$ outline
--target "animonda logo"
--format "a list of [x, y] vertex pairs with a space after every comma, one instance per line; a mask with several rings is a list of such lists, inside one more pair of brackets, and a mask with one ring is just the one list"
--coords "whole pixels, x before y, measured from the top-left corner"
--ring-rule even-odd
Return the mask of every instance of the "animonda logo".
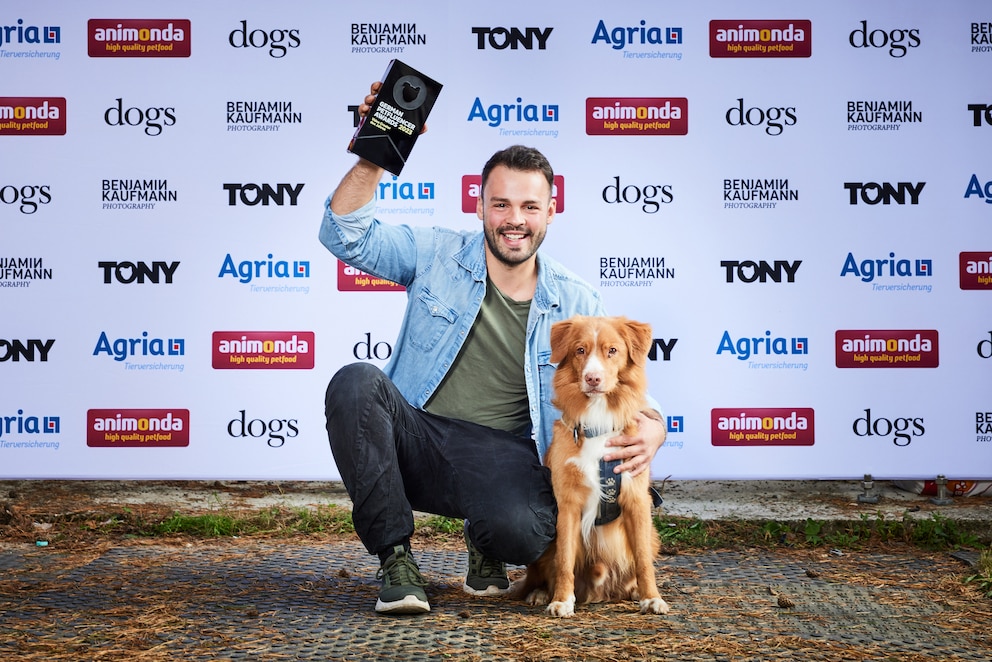
[[21, 135], [29, 136], [42, 135], [66, 135], [66, 99], [62, 97], [0, 97], [0, 136]]
[[714, 58], [774, 58], [811, 57], [811, 22], [807, 20], [711, 20], [709, 26], [710, 56]]
[[189, 57], [191, 53], [191, 22], [187, 19], [89, 19], [88, 24], [88, 56], [93, 57]]

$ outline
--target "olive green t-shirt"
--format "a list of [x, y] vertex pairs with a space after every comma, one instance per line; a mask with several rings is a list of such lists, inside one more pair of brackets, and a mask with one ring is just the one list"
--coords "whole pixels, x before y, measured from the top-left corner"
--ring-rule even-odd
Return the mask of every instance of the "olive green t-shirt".
[[426, 410], [435, 414], [468, 421], [525, 436], [530, 434], [531, 422], [524, 372], [524, 359], [527, 322], [531, 301], [516, 301], [506, 296], [487, 278], [485, 295], [480, 312], [460, 352], [440, 385], [425, 406]]

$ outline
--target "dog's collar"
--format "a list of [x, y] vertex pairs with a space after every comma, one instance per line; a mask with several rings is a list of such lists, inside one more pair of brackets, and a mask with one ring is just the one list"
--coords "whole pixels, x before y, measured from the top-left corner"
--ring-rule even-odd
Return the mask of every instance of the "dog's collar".
[[594, 437], [610, 433], [616, 431], [612, 428], [589, 428], [584, 426], [576, 425], [573, 428], [573, 435], [576, 444], [578, 444], [580, 439], [580, 435], [584, 438]]

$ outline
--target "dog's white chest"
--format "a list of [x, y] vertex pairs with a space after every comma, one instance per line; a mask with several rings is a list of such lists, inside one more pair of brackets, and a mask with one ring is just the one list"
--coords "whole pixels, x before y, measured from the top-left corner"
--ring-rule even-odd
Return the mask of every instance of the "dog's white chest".
[[606, 480], [621, 481], [621, 475], [609, 474], [605, 476], [601, 473], [601, 461], [606, 452], [606, 441], [616, 433], [609, 433], [585, 438], [579, 455], [570, 460], [581, 470], [585, 484], [591, 489], [582, 509], [581, 526], [584, 539], [588, 541], [592, 536], [600, 509], [600, 504], [606, 494], [612, 494], [616, 497], [616, 482], [612, 485], [603, 484]]
[[[604, 429], [612, 431], [594, 436], [585, 436], [578, 455], [569, 460], [582, 472], [585, 484], [591, 489], [582, 510], [582, 530], [584, 538], [589, 539], [594, 529], [599, 510], [600, 502], [612, 486], [604, 485], [604, 480], [611, 480], [612, 475], [602, 476], [600, 469], [601, 462], [607, 451], [606, 441], [619, 434], [613, 430], [615, 423], [612, 416], [605, 408], [605, 403], [596, 400], [592, 401], [582, 421], [583, 427], [587, 429]], [[620, 481], [620, 475], [616, 475], [615, 480]]]

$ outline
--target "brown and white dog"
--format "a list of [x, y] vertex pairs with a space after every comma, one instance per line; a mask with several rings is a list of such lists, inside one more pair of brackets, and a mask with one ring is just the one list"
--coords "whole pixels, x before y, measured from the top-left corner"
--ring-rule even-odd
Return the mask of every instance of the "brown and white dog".
[[[575, 317], [553, 324], [551, 331], [552, 361], [559, 363], [554, 378], [554, 403], [562, 413], [544, 462], [549, 468], [558, 505], [557, 539], [538, 560], [530, 565], [516, 592], [531, 605], [547, 604], [547, 612], [556, 617], [573, 617], [576, 604], [637, 599], [641, 613], [667, 614], [670, 606], [659, 596], [653, 564], [661, 546], [652, 521], [649, 471], [634, 476], [613, 474], [611, 469], [601, 470], [606, 440], [621, 434], [634, 434], [636, 427], [635, 414], [647, 407], [645, 365], [652, 338], [650, 325], [620, 317]], [[620, 505], [619, 514], [611, 513], [612, 521], [602, 524], [601, 501], [612, 498]], [[618, 491], [611, 482], [621, 478]]]

